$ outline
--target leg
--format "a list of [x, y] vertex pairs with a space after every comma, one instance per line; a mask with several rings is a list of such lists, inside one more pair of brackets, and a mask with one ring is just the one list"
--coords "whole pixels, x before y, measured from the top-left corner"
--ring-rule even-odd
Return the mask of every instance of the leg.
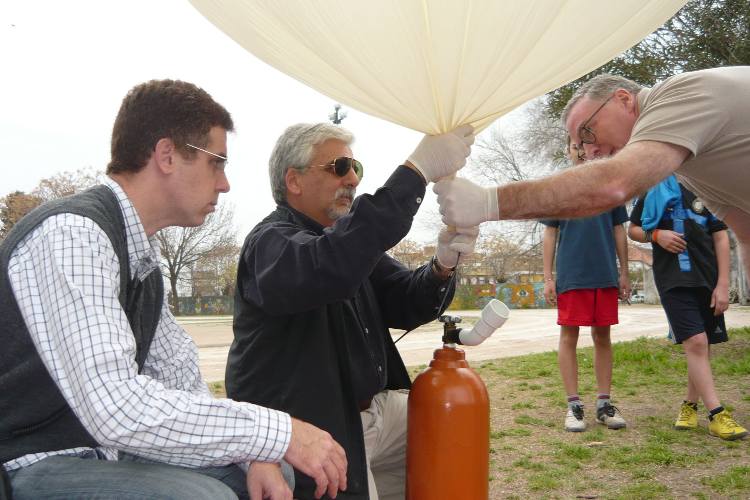
[[578, 369], [576, 352], [579, 333], [579, 326], [568, 326], [562, 325], [560, 335], [558, 357], [559, 368], [564, 388], [568, 396], [574, 395], [578, 395]]
[[703, 332], [683, 340], [683, 347], [687, 358], [689, 387], [688, 391], [690, 396], [690, 384], [692, 383], [696, 392], [702, 400], [706, 408], [710, 410], [720, 406], [720, 403], [716, 392], [709, 359], [709, 354], [708, 341], [705, 332]]
[[611, 429], [618, 429], [626, 427], [626, 422], [616, 407], [611, 404], [610, 397], [613, 362], [613, 356], [611, 342], [611, 325], [618, 323], [618, 288], [611, 287], [596, 289], [594, 320], [591, 331], [594, 348], [594, 366], [598, 389], [598, 395], [596, 403], [597, 415], [597, 421]]
[[87, 458], [55, 456], [43, 460], [31, 466], [9, 472], [14, 500], [37, 499], [113, 498], [120, 500], [142, 500], [147, 498], [157, 500], [174, 500], [187, 498], [208, 500], [217, 499], [237, 500], [237, 496], [231, 489], [219, 480], [207, 476], [190, 469], [163, 464], [150, 464], [125, 461], [110, 461]]
[[598, 393], [609, 395], [611, 390], [612, 370], [613, 363], [610, 330], [610, 326], [591, 326], [591, 333], [594, 346], [594, 370], [597, 381]]
[[371, 500], [390, 500], [403, 499], [405, 494], [407, 413], [408, 391], [395, 391], [389, 390], [377, 394], [373, 400], [370, 408], [361, 413], [362, 417], [368, 468], [368, 477]]
[[[207, 476], [218, 480], [230, 488], [237, 496], [241, 500], [248, 500], [247, 481], [247, 473], [237, 465], [233, 464], [226, 466], [221, 466], [197, 468], [184, 468], [186, 470]], [[120, 451], [118, 459], [122, 462], [134, 462], [143, 464], [158, 465], [165, 465], [159, 462]], [[282, 472], [284, 472], [283, 466], [285, 465], [291, 469], [291, 474], [292, 478], [290, 483], [287, 473], [283, 475], [292, 490], [294, 489], [293, 469], [287, 463], [282, 463]]]
[[696, 403], [700, 400], [700, 395], [698, 389], [691, 376], [690, 370], [688, 370], [688, 380], [686, 401], [692, 403]]

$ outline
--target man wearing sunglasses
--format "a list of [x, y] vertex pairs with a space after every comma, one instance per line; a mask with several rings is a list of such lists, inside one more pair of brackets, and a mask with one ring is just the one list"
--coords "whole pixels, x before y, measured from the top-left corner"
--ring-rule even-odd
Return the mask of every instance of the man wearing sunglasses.
[[[620, 205], [674, 173], [686, 187], [693, 191], [712, 213], [733, 229], [740, 243], [746, 273], [750, 275], [750, 117], [750, 66], [734, 66], [683, 73], [669, 78], [649, 89], [619, 76], [600, 75], [589, 80], [576, 91], [563, 112], [562, 121], [569, 135], [591, 162], [584, 168], [575, 168], [538, 180], [519, 182], [485, 189], [463, 180], [444, 181], [435, 186], [445, 223], [473, 226], [487, 220], [557, 217], [566, 218], [594, 215]], [[489, 211], [485, 207], [499, 204], [499, 210]]]
[[[406, 404], [410, 379], [389, 332], [389, 328], [410, 330], [437, 318], [451, 298], [455, 287], [449, 279], [460, 255], [471, 253], [478, 231], [474, 228], [441, 231], [436, 258], [415, 270], [409, 270], [385, 253], [407, 234], [425, 193], [425, 183], [452, 174], [464, 165], [474, 138], [471, 127], [462, 127], [444, 135], [426, 136], [406, 162], [374, 193], [354, 197], [364, 169], [350, 148], [354, 136], [341, 127], [325, 124], [298, 124], [287, 129], [278, 140], [268, 164], [276, 210], [257, 225], [246, 238], [240, 257], [235, 301], [234, 338], [227, 365], [226, 384], [229, 397], [282, 410], [328, 431], [345, 449], [348, 461], [347, 488], [338, 498], [367, 499], [404, 499]], [[306, 475], [297, 470], [295, 498], [312, 499], [314, 485]]]

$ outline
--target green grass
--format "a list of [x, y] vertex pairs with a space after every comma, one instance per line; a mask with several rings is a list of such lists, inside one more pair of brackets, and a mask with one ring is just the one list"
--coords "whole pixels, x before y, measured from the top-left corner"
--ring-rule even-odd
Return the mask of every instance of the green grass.
[[746, 492], [750, 491], [750, 466], [737, 466], [731, 468], [725, 473], [709, 478], [705, 478], [701, 481], [715, 491], [721, 493], [727, 493]]
[[[750, 445], [749, 441], [725, 442], [707, 435], [705, 408], [699, 407], [700, 425], [696, 431], [676, 431], [671, 427], [685, 393], [687, 368], [682, 348], [659, 339], [640, 339], [614, 345], [613, 398], [628, 422], [628, 429], [611, 431], [595, 423], [596, 382], [593, 373], [593, 349], [579, 349], [579, 392], [585, 404], [588, 429], [582, 433], [566, 433], [562, 427], [565, 409], [564, 391], [557, 373], [556, 353], [544, 353], [482, 362], [477, 370], [488, 385], [492, 407], [491, 446], [498, 451], [492, 469], [491, 498], [573, 498], [577, 496], [620, 499], [645, 498], [714, 498], [725, 495], [735, 498], [750, 498]], [[740, 424], [750, 425], [750, 327], [730, 331], [730, 343], [714, 346], [712, 362], [718, 391], [726, 407], [731, 407]]]

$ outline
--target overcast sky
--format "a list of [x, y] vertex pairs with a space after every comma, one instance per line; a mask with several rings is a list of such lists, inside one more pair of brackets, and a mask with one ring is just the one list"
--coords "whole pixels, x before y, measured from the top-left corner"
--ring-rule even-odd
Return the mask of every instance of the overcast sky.
[[[204, 88], [233, 115], [237, 133], [229, 137], [229, 163], [227, 170], [232, 190], [221, 198], [235, 205], [235, 221], [241, 240], [251, 227], [274, 208], [267, 177], [267, 159], [278, 135], [293, 123], [326, 121], [335, 102], [256, 59], [201, 16], [186, 0], [134, 0], [114, 2], [89, 0], [3, 0], [0, 4], [0, 146], [4, 170], [0, 179], [0, 197], [15, 190], [30, 191], [42, 179], [60, 172], [90, 167], [103, 171], [108, 161], [111, 127], [123, 95], [136, 84], [154, 78], [184, 79]], [[354, 154], [365, 165], [365, 177], [357, 192], [375, 192], [396, 166], [405, 160], [422, 137], [419, 133], [347, 108], [348, 116], [342, 124], [355, 134]], [[425, 216], [437, 210], [431, 190], [409, 237], [426, 243], [435, 236], [425, 228]]]

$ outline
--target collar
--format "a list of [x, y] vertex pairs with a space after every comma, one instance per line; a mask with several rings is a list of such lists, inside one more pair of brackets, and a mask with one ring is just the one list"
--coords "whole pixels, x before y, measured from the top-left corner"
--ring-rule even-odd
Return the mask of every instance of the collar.
[[118, 201], [124, 218], [131, 275], [142, 281], [152, 271], [159, 265], [159, 249], [158, 242], [155, 236], [148, 238], [144, 228], [135, 208], [125, 192], [117, 182], [106, 176], [103, 184], [113, 191]]
[[298, 224], [318, 234], [323, 234], [325, 227], [321, 224], [303, 213], [291, 207], [291, 206], [284, 202], [278, 204], [277, 209], [281, 212], [287, 212], [287, 216]]

